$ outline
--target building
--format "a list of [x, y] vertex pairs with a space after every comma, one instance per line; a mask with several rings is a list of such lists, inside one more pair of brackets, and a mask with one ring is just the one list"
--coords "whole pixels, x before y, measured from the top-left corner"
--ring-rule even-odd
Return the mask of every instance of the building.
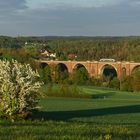
[[56, 58], [56, 53], [52, 53], [47, 50], [41, 50], [41, 55], [43, 58], [47, 58], [54, 59]]

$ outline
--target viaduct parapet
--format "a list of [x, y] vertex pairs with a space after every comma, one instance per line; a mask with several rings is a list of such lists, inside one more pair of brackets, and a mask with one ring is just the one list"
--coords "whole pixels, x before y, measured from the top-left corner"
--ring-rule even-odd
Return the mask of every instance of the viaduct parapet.
[[132, 72], [135, 68], [140, 66], [140, 63], [130, 62], [109, 62], [93, 61], [52, 61], [40, 60], [39, 62], [40, 64], [57, 65], [61, 64], [65, 65], [69, 73], [72, 74], [75, 68], [79, 65], [81, 65], [85, 67], [88, 72], [90, 77], [97, 77], [102, 75], [103, 73], [104, 68], [108, 65], [112, 66], [116, 71], [117, 73], [117, 77], [120, 78], [123, 76], [128, 76], [132, 74]]

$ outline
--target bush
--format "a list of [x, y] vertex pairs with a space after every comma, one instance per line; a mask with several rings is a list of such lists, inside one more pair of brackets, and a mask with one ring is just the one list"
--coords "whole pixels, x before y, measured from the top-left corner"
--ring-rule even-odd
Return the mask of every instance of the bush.
[[120, 89], [120, 80], [116, 77], [114, 77], [110, 82], [110, 83], [109, 87], [112, 88], [116, 89]]
[[12, 120], [22, 118], [26, 118], [32, 111], [32, 110], [36, 108], [38, 101], [38, 89], [40, 88], [41, 84], [42, 83], [38, 82], [37, 81], [39, 77], [38, 73], [32, 70], [30, 66], [25, 64], [23, 65], [19, 63], [16, 61], [12, 60], [12, 62], [5, 61], [1, 61], [0, 59], [0, 117], [5, 117]]
[[80, 67], [80, 68], [75, 70], [72, 76], [72, 79], [74, 83], [78, 85], [82, 85], [86, 84], [89, 80], [89, 75], [87, 71], [84, 67]]
[[125, 91], [133, 92], [131, 91], [133, 91], [132, 82], [133, 79], [132, 76], [125, 76], [127, 77], [123, 77], [120, 82], [120, 90]]
[[133, 91], [137, 91], [135, 92], [140, 91], [140, 70], [135, 71], [132, 75], [132, 85]]
[[101, 86], [102, 82], [99, 78], [92, 77], [91, 80], [91, 85], [96, 86]]
[[80, 98], [91, 98], [91, 95], [87, 94], [80, 88], [75, 85], [61, 84], [55, 85], [55, 86], [52, 84], [48, 84], [46, 87], [45, 85], [43, 90], [42, 88], [42, 96], [48, 96], [61, 97], [65, 97]]

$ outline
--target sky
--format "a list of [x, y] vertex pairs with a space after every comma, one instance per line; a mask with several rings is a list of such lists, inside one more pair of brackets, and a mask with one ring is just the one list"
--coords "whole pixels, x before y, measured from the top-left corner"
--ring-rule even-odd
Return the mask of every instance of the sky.
[[140, 36], [140, 0], [0, 0], [0, 35], [17, 36]]

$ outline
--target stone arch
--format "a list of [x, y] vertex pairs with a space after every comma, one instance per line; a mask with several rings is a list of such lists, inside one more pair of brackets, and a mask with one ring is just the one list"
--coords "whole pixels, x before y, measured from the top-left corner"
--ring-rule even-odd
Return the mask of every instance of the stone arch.
[[41, 62], [39, 66], [42, 70], [43, 69], [48, 66], [49, 66], [49, 64], [44, 62], [42, 62], [42, 64]]
[[114, 65], [110, 64], [104, 64], [100, 69], [100, 75], [101, 75], [105, 74], [103, 75], [107, 76], [111, 75], [113, 77], [118, 77], [118, 74], [117, 69]]
[[67, 65], [63, 63], [59, 63], [55, 65], [55, 69], [56, 79], [58, 81], [62, 81], [69, 78], [69, 73]]
[[39, 69], [38, 73], [39, 71], [40, 78], [45, 84], [51, 81], [52, 80], [51, 77], [51, 69], [49, 64], [45, 62], [43, 62], [39, 64], [40, 69]]
[[73, 71], [79, 68], [84, 67], [88, 73], [89, 75], [89, 71], [84, 64], [78, 63], [73, 66]]
[[127, 71], [125, 67], [123, 67], [122, 70], [122, 75], [124, 78], [127, 74]]
[[68, 72], [68, 68], [66, 64], [62, 63], [58, 63], [57, 65], [56, 63], [56, 67], [60, 67], [62, 71], [67, 70]]
[[85, 84], [86, 81], [87, 83], [88, 79], [89, 81], [90, 75], [87, 69], [83, 64], [79, 63], [78, 63], [74, 65], [73, 69], [72, 78], [76, 84]]
[[131, 71], [131, 75], [132, 74], [138, 69], [140, 70], [140, 65], [137, 65], [133, 67]]

